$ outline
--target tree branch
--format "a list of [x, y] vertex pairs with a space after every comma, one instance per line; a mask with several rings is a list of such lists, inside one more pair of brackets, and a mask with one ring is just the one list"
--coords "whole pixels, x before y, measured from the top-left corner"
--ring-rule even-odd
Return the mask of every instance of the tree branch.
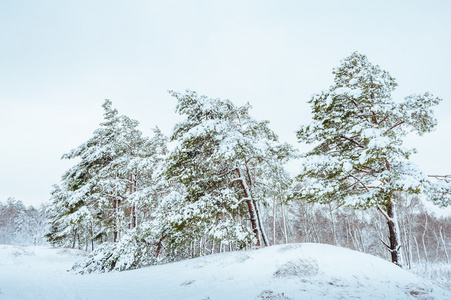
[[386, 218], [388, 222], [392, 222], [391, 218], [378, 206], [376, 206], [379, 212], [383, 214], [382, 215]]
[[367, 192], [369, 192], [369, 190], [363, 182], [351, 174], [348, 175], [353, 178], [364, 187]]
[[389, 251], [392, 251], [388, 245], [380, 238], [378, 239], [387, 247]]
[[384, 132], [384, 136], [386, 134], [393, 129], [403, 124], [404, 122], [405, 124], [405, 121], [401, 121], [394, 125], [390, 128]]
[[351, 139], [344, 136], [339, 136], [342, 138], [351, 142], [355, 144], [359, 147], [362, 148], [366, 148], [357, 142]]

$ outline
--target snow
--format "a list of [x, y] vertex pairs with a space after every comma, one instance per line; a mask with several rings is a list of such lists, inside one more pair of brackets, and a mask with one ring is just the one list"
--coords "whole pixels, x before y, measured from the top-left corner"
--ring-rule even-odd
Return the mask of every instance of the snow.
[[323, 244], [289, 244], [269, 247], [263, 249], [222, 253], [165, 265], [154, 266], [137, 270], [100, 274], [78, 275], [67, 271], [83, 252], [75, 250], [40, 247], [21, 247], [0, 245], [0, 299], [166, 299], [349, 299], [353, 298], [370, 299], [450, 299], [451, 292], [442, 289], [430, 282], [379, 258], [342, 248]]
[[343, 170], [346, 172], [350, 172], [353, 168], [352, 164], [350, 162], [346, 161], [343, 164]]
[[353, 89], [346, 87], [340, 87], [342, 88], [337, 88], [334, 90], [334, 94], [337, 95], [345, 95], [355, 98], [361, 97], [362, 91], [360, 88], [354, 89]]

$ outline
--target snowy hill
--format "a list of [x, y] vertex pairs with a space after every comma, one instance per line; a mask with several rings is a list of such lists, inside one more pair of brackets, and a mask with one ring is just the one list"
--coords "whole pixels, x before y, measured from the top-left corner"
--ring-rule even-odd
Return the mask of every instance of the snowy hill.
[[74, 250], [39, 247], [20, 247], [0, 245], [0, 299], [161, 299], [347, 299], [451, 299], [451, 293], [384, 260], [365, 254], [334, 246], [319, 244], [290, 244], [269, 247], [259, 250], [223, 253], [159, 266], [155, 266], [132, 271], [102, 274], [76, 275], [67, 271], [75, 261], [82, 258], [83, 252]]

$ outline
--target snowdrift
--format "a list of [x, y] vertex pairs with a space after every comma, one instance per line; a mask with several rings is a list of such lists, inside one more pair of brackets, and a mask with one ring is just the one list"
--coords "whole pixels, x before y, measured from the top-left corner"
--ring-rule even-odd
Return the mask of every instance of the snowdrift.
[[368, 299], [451, 299], [451, 293], [425, 280], [382, 259], [343, 248], [320, 244], [289, 244], [269, 247], [257, 250], [224, 253], [131, 271], [98, 274], [78, 275], [68, 272], [73, 263], [81, 258], [82, 252], [73, 250], [38, 247], [17, 247], [0, 245], [0, 299], [198, 299], [349, 299], [353, 298]]

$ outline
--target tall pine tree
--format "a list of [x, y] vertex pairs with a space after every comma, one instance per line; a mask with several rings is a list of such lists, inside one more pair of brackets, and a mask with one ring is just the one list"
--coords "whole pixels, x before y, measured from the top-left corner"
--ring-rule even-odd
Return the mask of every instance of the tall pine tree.
[[161, 161], [161, 156], [167, 152], [164, 139], [157, 128], [156, 136], [153, 140], [143, 137], [141, 132], [137, 128], [138, 122], [125, 116], [120, 116], [107, 99], [103, 105], [104, 111], [104, 121], [89, 140], [62, 156], [66, 159], [79, 159], [78, 163], [63, 175], [60, 186], [56, 186], [52, 194], [52, 200], [53, 204], [49, 209], [51, 228], [47, 236], [50, 241], [56, 240], [65, 241], [66, 245], [70, 235], [74, 246], [76, 239], [104, 242], [109, 241], [117, 242], [126, 230], [136, 227], [139, 217], [144, 217], [147, 212], [146, 203], [141, 201], [149, 186], [153, 186], [153, 170], [157, 162]]
[[344, 59], [339, 67], [334, 69], [334, 84], [320, 94], [314, 96], [309, 102], [312, 107], [313, 121], [308, 125], [301, 128], [297, 133], [298, 141], [316, 145], [307, 155], [300, 178], [304, 187], [300, 190], [299, 197], [311, 202], [328, 203], [334, 201], [358, 208], [376, 207], [386, 218], [389, 230], [389, 250], [394, 264], [402, 265], [400, 235], [396, 214], [396, 200], [400, 192], [415, 194], [427, 192], [429, 184], [428, 178], [408, 159], [415, 150], [402, 147], [403, 139], [410, 131], [421, 135], [432, 130], [437, 125], [431, 107], [438, 104], [441, 100], [428, 93], [408, 96], [401, 102], [394, 101], [391, 97], [391, 93], [397, 85], [394, 78], [387, 72], [370, 63], [365, 55], [356, 52]]

